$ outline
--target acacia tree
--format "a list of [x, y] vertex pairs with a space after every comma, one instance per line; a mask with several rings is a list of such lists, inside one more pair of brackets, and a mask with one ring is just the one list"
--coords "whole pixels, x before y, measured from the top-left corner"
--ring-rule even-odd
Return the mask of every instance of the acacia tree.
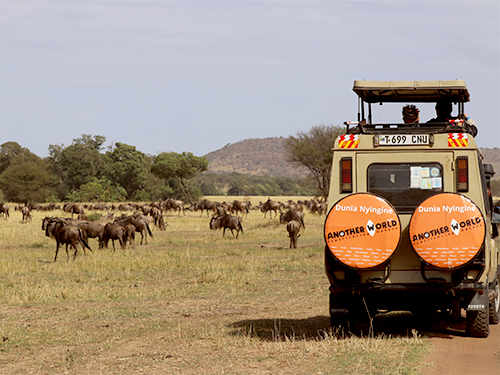
[[151, 172], [157, 177], [165, 179], [173, 179], [177, 182], [182, 193], [191, 204], [193, 203], [192, 194], [192, 188], [189, 181], [202, 172], [208, 170], [208, 160], [204, 157], [196, 157], [190, 152], [177, 153], [173, 152], [168, 152], [166, 153], [161, 153], [155, 158], [151, 167]]
[[309, 169], [311, 177], [316, 181], [317, 185], [318, 194], [326, 200], [328, 196], [333, 155], [332, 150], [335, 141], [338, 136], [345, 133], [345, 129], [339, 126], [333, 126], [319, 125], [313, 127], [307, 132], [298, 132], [295, 136], [291, 136], [286, 139], [284, 144], [285, 152], [285, 156], [288, 161], [298, 166], [303, 166]]

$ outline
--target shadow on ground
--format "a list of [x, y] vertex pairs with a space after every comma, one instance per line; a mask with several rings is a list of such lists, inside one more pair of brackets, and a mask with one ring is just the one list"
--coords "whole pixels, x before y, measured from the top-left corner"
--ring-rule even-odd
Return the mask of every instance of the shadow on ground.
[[229, 325], [235, 335], [246, 335], [268, 341], [278, 341], [288, 338], [295, 338], [305, 340], [317, 340], [334, 335], [340, 338], [355, 335], [359, 337], [379, 336], [404, 337], [413, 337], [417, 335], [424, 337], [431, 337], [452, 338], [456, 336], [465, 336], [465, 322], [463, 318], [458, 322], [451, 322], [448, 316], [439, 313], [427, 318], [419, 318], [409, 312], [389, 312], [375, 315], [372, 322], [356, 323], [354, 327], [342, 328], [330, 328], [330, 320], [328, 316], [317, 316], [304, 319], [285, 319], [281, 318], [267, 319], [244, 320], [235, 322]]

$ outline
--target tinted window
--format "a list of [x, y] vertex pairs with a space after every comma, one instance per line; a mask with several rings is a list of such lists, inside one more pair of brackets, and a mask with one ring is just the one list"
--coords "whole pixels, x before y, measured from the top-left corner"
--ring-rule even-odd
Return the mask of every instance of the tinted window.
[[372, 164], [368, 169], [368, 191], [381, 196], [388, 200], [395, 208], [399, 212], [413, 212], [416, 207], [424, 200], [430, 196], [443, 191], [443, 179], [442, 166], [437, 163], [427, 163], [421, 164]]

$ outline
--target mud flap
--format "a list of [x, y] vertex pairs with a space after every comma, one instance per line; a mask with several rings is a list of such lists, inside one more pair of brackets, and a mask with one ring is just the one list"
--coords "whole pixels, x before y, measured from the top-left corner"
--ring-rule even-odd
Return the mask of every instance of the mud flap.
[[349, 314], [349, 302], [345, 297], [343, 298], [338, 294], [330, 293], [330, 315], [333, 317], [346, 318]]
[[466, 310], [468, 311], [472, 311], [485, 310], [489, 308], [489, 297], [488, 293], [481, 292], [476, 292], [476, 293], [470, 302], [467, 306]]

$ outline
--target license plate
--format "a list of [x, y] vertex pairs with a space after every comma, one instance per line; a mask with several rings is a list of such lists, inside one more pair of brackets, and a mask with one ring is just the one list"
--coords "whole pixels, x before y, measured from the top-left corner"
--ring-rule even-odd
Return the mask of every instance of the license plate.
[[379, 145], [384, 146], [402, 146], [409, 145], [407, 146], [416, 145], [429, 145], [429, 138], [430, 138], [428, 134], [393, 134], [391, 135], [376, 135], [376, 137], [379, 137]]

